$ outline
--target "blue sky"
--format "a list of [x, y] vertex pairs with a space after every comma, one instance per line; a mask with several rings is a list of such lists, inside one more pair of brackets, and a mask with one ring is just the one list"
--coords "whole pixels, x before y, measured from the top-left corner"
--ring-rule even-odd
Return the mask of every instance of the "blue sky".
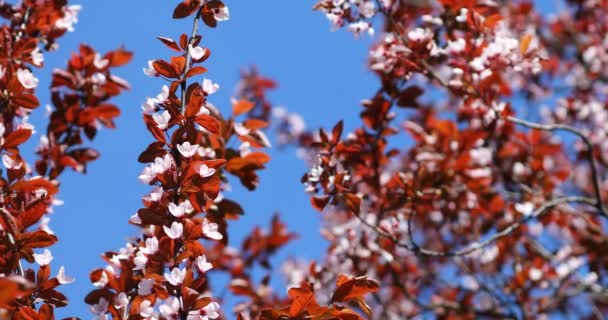
[[[172, 10], [177, 1], [153, 1], [83, 0], [76, 2], [83, 6], [75, 32], [61, 38], [59, 51], [45, 55], [45, 68], [37, 73], [41, 80], [38, 92], [43, 105], [48, 103], [49, 74], [53, 68], [65, 66], [68, 53], [76, 51], [80, 42], [85, 42], [103, 53], [123, 45], [136, 53], [133, 62], [115, 72], [131, 83], [133, 89], [115, 100], [123, 112], [115, 130], [102, 130], [94, 144], [101, 153], [101, 158], [90, 166], [86, 176], [70, 172], [63, 176], [60, 198], [66, 202], [51, 217], [51, 227], [61, 240], [51, 249], [55, 258], [52, 265], [55, 273], [61, 264], [66, 266], [66, 272], [77, 279], [75, 283], [61, 287], [72, 303], [69, 307], [57, 310], [59, 316], [78, 316], [89, 319], [88, 307], [81, 301], [91, 287], [88, 277], [89, 270], [103, 265], [100, 254], [108, 250], [116, 250], [124, 245], [128, 237], [136, 234], [136, 229], [129, 226], [126, 221], [141, 205], [141, 197], [150, 189], [136, 180], [143, 166], [136, 161], [140, 152], [152, 141], [142, 122], [140, 106], [147, 96], [155, 96], [163, 84], [162, 80], [148, 78], [141, 71], [149, 59], [166, 58], [172, 53], [154, 37], [159, 36], [175, 37], [191, 29], [191, 20], [171, 20]], [[314, 1], [228, 1], [232, 18], [213, 30], [202, 28], [203, 44], [212, 50], [212, 56], [205, 65], [210, 71], [205, 75], [222, 85], [220, 91], [212, 97], [212, 103], [226, 111], [241, 69], [256, 64], [262, 73], [278, 81], [279, 87], [270, 97], [272, 101], [302, 115], [310, 128], [328, 127], [345, 117], [347, 129], [356, 126], [360, 100], [372, 95], [377, 85], [375, 77], [364, 67], [371, 39], [363, 38], [355, 41], [349, 32], [330, 32], [330, 27], [323, 15], [311, 10]], [[322, 256], [326, 246], [319, 233], [319, 214], [311, 208], [299, 180], [306, 169], [305, 163], [295, 157], [295, 150], [272, 151], [272, 162], [261, 175], [261, 187], [251, 194], [235, 183], [234, 191], [225, 196], [241, 201], [246, 211], [245, 217], [231, 225], [231, 242], [236, 245], [255, 224], [267, 225], [273, 212], [280, 211], [291, 230], [300, 234], [300, 238], [281, 253], [279, 258], [294, 256], [317, 258]], [[31, 118], [41, 133], [44, 127], [44, 108], [39, 108]]]

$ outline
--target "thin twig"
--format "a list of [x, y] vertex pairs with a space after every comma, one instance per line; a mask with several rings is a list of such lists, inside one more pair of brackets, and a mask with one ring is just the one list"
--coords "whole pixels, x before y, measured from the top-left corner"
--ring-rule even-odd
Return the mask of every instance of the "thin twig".
[[[421, 255], [439, 257], [448, 257], [465, 256], [488, 246], [496, 241], [509, 235], [522, 225], [531, 220], [540, 216], [552, 208], [565, 203], [581, 203], [595, 206], [596, 201], [592, 198], [579, 196], [567, 196], [549, 200], [536, 209], [529, 215], [511, 224], [502, 230], [497, 232], [485, 240], [467, 245], [460, 249], [451, 251], [438, 251], [429, 249], [422, 247], [416, 243], [411, 235], [411, 227], [408, 227], [410, 235], [411, 244], [401, 242], [392, 235], [379, 227], [368, 222], [358, 214], [354, 214], [363, 224], [374, 230], [377, 234], [390, 240], [396, 245]], [[408, 225], [412, 223], [410, 221]]]
[[586, 146], [586, 155], [588, 159], [591, 170], [591, 174], [593, 183], [593, 187], [596, 200], [595, 206], [604, 217], [608, 217], [608, 212], [604, 206], [601, 195], [601, 191], [599, 177], [597, 167], [596, 167], [593, 155], [593, 146], [589, 138], [581, 131], [571, 126], [560, 124], [541, 124], [528, 121], [511, 116], [507, 116], [506, 120], [529, 128], [547, 131], [563, 131], [571, 133], [578, 136]]

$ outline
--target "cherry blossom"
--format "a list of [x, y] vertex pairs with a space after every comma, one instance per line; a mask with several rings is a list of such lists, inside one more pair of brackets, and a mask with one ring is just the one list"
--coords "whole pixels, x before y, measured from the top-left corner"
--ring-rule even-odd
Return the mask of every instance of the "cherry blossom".
[[173, 318], [174, 316], [175, 315], [179, 313], [180, 309], [180, 304], [179, 299], [173, 296], [170, 296], [161, 306], [160, 304], [159, 310], [161, 315], [168, 318]]
[[207, 261], [207, 257], [204, 255], [200, 256], [196, 259], [196, 264], [200, 271], [204, 273], [213, 268], [212, 264], [211, 263]]
[[66, 275], [64, 266], [61, 266], [56, 277], [59, 283], [62, 284], [68, 284], [74, 282], [75, 280], [74, 278]]
[[166, 235], [172, 239], [177, 239], [181, 237], [183, 232], [183, 226], [181, 223], [177, 222], [173, 222], [170, 228], [163, 226], [163, 230], [164, 230]]
[[44, 248], [43, 253], [39, 254], [33, 254], [33, 256], [37, 264], [44, 266], [49, 265], [50, 263], [53, 259], [53, 257], [50, 251], [51, 250], [45, 249]]
[[215, 20], [220, 21], [224, 21], [228, 20], [230, 16], [228, 7], [224, 6], [225, 7], [215, 8], [213, 12]]
[[204, 235], [212, 239], [216, 240], [220, 240], [224, 237], [223, 236], [218, 230], [218, 226], [216, 223], [212, 223], [207, 220], [209, 219], [204, 219], [202, 225], [202, 230]]
[[32, 73], [32, 72], [27, 69], [20, 69], [16, 71], [17, 78], [22, 86], [27, 89], [33, 89], [37, 87], [39, 82], [39, 81]]
[[153, 114], [152, 117], [155, 122], [156, 123], [158, 128], [163, 130], [167, 129], [170, 119], [171, 121], [171, 116], [169, 112], [165, 110], [166, 111], [161, 112], [160, 114], [158, 113]]
[[177, 145], [177, 148], [180, 153], [181, 154], [186, 158], [191, 158], [197, 151], [200, 145], [196, 144], [191, 145], [190, 142], [186, 141], [186, 142]]
[[147, 318], [151, 317], [154, 313], [154, 309], [152, 305], [152, 302], [148, 300], [144, 300], [140, 303], [139, 308], [139, 315], [142, 317]]
[[216, 170], [214, 168], [210, 168], [206, 165], [204, 164], [202, 165], [201, 165], [198, 172], [200, 176], [204, 178], [212, 176], [216, 173]]
[[154, 281], [153, 279], [149, 279], [145, 278], [147, 279], [143, 279], [139, 282], [138, 287], [137, 293], [141, 296], [145, 296], [151, 294], [153, 289]]
[[148, 61], [148, 65], [147, 69], [145, 66], [143, 69], [144, 74], [150, 77], [156, 77], [160, 75], [156, 72], [156, 71], [153, 65], [154, 61], [155, 60], [150, 60]]
[[170, 273], [165, 273], [164, 276], [165, 280], [167, 281], [171, 284], [175, 286], [176, 286], [180, 285], [183, 281], [186, 274], [186, 270], [184, 269], [177, 268], [173, 268]]
[[195, 47], [192, 46], [192, 44], [189, 44], [188, 47], [188, 51], [193, 60], [200, 60], [206, 53], [206, 49], [199, 46]]
[[212, 82], [210, 79], [204, 78], [202, 82], [202, 88], [204, 92], [208, 95], [210, 95], [218, 91], [220, 87], [217, 83]]

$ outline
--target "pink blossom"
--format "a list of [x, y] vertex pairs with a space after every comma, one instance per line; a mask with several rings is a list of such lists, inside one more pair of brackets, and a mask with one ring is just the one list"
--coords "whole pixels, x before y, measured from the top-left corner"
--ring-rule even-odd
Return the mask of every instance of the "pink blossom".
[[217, 169], [211, 168], [209, 168], [206, 164], [205, 166], [204, 164], [200, 166], [199, 171], [199, 175], [204, 178], [209, 177], [215, 174], [216, 170]]

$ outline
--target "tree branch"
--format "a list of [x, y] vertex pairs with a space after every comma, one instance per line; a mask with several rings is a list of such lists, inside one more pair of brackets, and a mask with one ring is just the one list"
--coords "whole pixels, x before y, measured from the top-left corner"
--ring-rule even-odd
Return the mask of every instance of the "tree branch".
[[486, 247], [500, 239], [508, 236], [522, 225], [531, 220], [540, 216], [549, 210], [556, 206], [568, 203], [580, 203], [587, 204], [592, 206], [596, 206], [596, 200], [592, 198], [579, 196], [568, 196], [554, 199], [546, 202], [536, 209], [529, 215], [511, 224], [502, 230], [497, 232], [485, 240], [467, 245], [460, 249], [451, 251], [439, 251], [428, 249], [417, 244], [413, 238], [411, 226], [414, 213], [411, 214], [408, 220], [408, 233], [410, 238], [411, 244], [401, 242], [389, 233], [374, 225], [368, 222], [358, 214], [354, 214], [362, 223], [374, 231], [379, 235], [388, 239], [398, 246], [406, 249], [420, 255], [438, 257], [448, 257], [465, 256]]
[[560, 124], [544, 124], [536, 123], [524, 120], [512, 116], [508, 116], [504, 119], [513, 123], [529, 128], [547, 131], [563, 131], [571, 133], [578, 136], [586, 146], [586, 155], [590, 165], [594, 192], [596, 200], [594, 205], [604, 217], [608, 217], [608, 211], [604, 206], [601, 195], [600, 183], [597, 168], [593, 156], [593, 146], [589, 138], [581, 131], [571, 126]]

